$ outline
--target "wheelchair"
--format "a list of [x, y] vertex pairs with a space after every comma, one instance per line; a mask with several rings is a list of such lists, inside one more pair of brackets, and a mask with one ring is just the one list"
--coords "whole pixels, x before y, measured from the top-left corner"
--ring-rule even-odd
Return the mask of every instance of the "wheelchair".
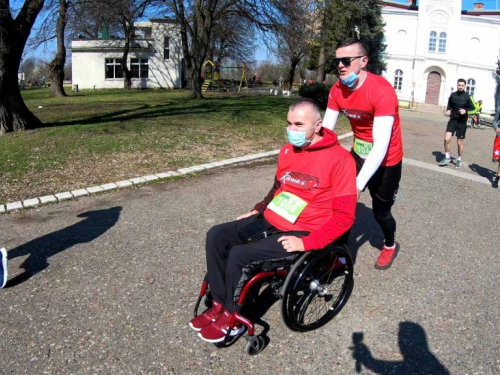
[[[237, 290], [235, 296], [235, 310], [230, 323], [231, 327], [238, 323], [246, 326], [246, 344], [245, 349], [248, 355], [255, 355], [261, 352], [266, 345], [263, 335], [256, 335], [254, 323], [241, 314], [246, 300], [266, 283], [270, 287], [274, 296], [281, 300], [281, 315], [283, 323], [292, 331], [305, 332], [317, 329], [323, 326], [333, 319], [341, 310], [346, 303], [353, 289], [353, 262], [347, 245], [329, 245], [323, 249], [310, 251], [303, 253], [292, 253], [287, 258], [267, 260], [250, 265], [245, 268], [240, 283], [242, 287]], [[194, 314], [196, 318], [202, 299], [207, 309], [212, 306], [212, 299], [206, 275], [194, 310]], [[222, 342], [214, 344], [221, 348], [229, 345], [240, 337], [230, 337], [230, 329]]]

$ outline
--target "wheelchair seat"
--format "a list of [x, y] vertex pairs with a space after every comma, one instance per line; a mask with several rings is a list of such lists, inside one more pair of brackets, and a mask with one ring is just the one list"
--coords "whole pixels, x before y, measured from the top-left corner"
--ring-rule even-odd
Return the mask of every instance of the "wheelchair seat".
[[[236, 305], [230, 326], [234, 326], [238, 322], [248, 327], [246, 353], [253, 355], [257, 354], [264, 348], [265, 343], [262, 337], [254, 334], [254, 325], [250, 320], [241, 315], [246, 298], [252, 288], [262, 284], [262, 280], [268, 281], [271, 286], [275, 288], [275, 295], [282, 299], [280, 311], [282, 319], [286, 326], [294, 331], [305, 332], [320, 328], [333, 319], [341, 310], [347, 301], [353, 289], [353, 263], [348, 247], [344, 244], [332, 244], [323, 249], [304, 252], [293, 253], [284, 258], [255, 262], [245, 267], [234, 297]], [[197, 316], [197, 311], [203, 296], [207, 307], [211, 306], [209, 287], [205, 277], [193, 315]], [[224, 342], [215, 345], [222, 348], [229, 340], [229, 332]]]

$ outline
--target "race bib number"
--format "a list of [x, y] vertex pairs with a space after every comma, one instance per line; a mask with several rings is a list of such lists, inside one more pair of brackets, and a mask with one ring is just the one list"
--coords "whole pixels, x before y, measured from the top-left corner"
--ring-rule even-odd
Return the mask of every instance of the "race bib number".
[[295, 223], [300, 214], [304, 210], [308, 203], [297, 196], [291, 193], [287, 192], [282, 192], [274, 198], [268, 206], [268, 208], [291, 223]]
[[366, 158], [371, 151], [373, 147], [373, 143], [360, 140], [360, 139], [355, 138], [354, 145], [354, 150], [361, 158], [366, 159]]

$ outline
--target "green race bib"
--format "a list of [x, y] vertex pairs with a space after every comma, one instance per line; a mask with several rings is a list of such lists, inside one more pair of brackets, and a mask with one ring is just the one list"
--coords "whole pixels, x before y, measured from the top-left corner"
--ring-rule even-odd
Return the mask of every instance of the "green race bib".
[[355, 138], [354, 145], [354, 150], [361, 158], [366, 159], [366, 158], [372, 149], [373, 147], [373, 143], [360, 140], [360, 139]]
[[267, 207], [285, 219], [293, 224], [297, 219], [308, 203], [297, 196], [291, 193], [287, 192], [282, 192], [272, 200], [272, 201]]

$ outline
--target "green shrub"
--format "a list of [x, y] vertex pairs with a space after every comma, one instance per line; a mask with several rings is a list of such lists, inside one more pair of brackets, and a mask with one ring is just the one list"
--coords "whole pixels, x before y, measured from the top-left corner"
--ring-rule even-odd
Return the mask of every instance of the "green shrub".
[[304, 85], [299, 88], [299, 94], [301, 97], [308, 98], [312, 99], [318, 102], [322, 109], [326, 109], [328, 100], [328, 97], [331, 86], [326, 84], [320, 83], [314, 83], [311, 85]]

